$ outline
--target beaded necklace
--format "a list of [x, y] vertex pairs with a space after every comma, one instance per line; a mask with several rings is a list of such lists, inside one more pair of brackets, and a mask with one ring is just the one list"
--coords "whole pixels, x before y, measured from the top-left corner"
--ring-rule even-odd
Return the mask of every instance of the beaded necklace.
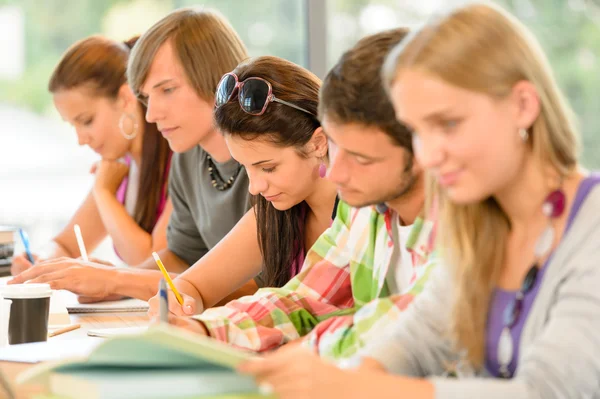
[[523, 302], [525, 295], [529, 293], [535, 285], [537, 279], [540, 266], [540, 260], [544, 258], [551, 250], [554, 242], [556, 233], [551, 221], [561, 216], [565, 210], [566, 202], [566, 197], [563, 190], [560, 188], [551, 192], [544, 201], [542, 208], [544, 215], [548, 217], [548, 224], [538, 239], [535, 246], [534, 252], [535, 258], [533, 263], [522, 282], [521, 286], [515, 297], [506, 307], [503, 312], [503, 329], [500, 336], [497, 349], [497, 354], [499, 366], [499, 374], [504, 378], [511, 378], [512, 375], [508, 368], [514, 354], [514, 344], [511, 333], [511, 329], [518, 323], [523, 309]]
[[218, 171], [211, 157], [208, 154], [207, 158], [208, 162], [208, 169], [211, 179], [212, 184], [217, 190], [222, 191], [226, 190], [231, 187], [239, 173], [241, 169], [241, 164], [238, 168], [234, 174], [226, 181], [223, 178]]

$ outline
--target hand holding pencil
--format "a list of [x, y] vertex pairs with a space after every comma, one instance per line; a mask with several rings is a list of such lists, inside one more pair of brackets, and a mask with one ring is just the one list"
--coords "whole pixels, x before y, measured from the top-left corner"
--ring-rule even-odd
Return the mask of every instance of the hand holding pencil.
[[[151, 298], [149, 302], [150, 306], [149, 315], [154, 317], [159, 316], [159, 322], [166, 323], [203, 335], [208, 335], [208, 331], [201, 322], [190, 317], [174, 315], [173, 308], [186, 309], [191, 310], [191, 304], [195, 304], [195, 299], [189, 296], [181, 294], [177, 289], [157, 253], [153, 252], [153, 256], [164, 278], [160, 281], [158, 294]], [[171, 296], [175, 297], [177, 304], [173, 305], [174, 301], [168, 299]], [[172, 289], [169, 292], [166, 287], [167, 285]], [[188, 315], [194, 315], [193, 311]]]
[[[196, 299], [179, 291], [172, 280], [157, 253], [153, 253], [153, 256], [157, 264], [163, 275], [163, 278], [166, 284], [170, 288], [167, 292], [167, 300], [169, 312], [175, 315], [182, 316], [190, 316], [196, 314], [196, 310], [201, 307], [196, 303]], [[150, 317], [155, 317], [159, 315], [160, 303], [161, 303], [160, 292], [148, 301], [149, 305], [149, 309], [148, 313]]]
[[164, 266], [159, 256], [156, 252], [153, 252], [152, 255], [160, 270], [161, 271], [166, 282], [175, 295], [179, 304], [183, 306], [183, 300], [179, 292], [175, 286], [168, 272]]

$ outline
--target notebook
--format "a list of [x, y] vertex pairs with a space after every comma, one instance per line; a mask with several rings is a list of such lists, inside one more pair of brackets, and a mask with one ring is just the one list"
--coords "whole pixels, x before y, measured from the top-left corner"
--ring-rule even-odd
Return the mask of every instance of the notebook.
[[[236, 366], [248, 359], [252, 358], [255, 354], [237, 349], [221, 342], [167, 325], [152, 326], [143, 334], [120, 336], [103, 341], [89, 355], [58, 362], [41, 364], [26, 371], [17, 377], [17, 384], [41, 384], [48, 388], [51, 393], [59, 397], [83, 397], [97, 399], [113, 398], [116, 392], [122, 390], [129, 394], [128, 398], [200, 398], [231, 395], [235, 398], [258, 395], [258, 387], [250, 377], [239, 375], [235, 370]], [[118, 380], [114, 378], [118, 374]]]
[[107, 312], [111, 313], [116, 312], [148, 312], [149, 307], [147, 302], [137, 299], [124, 299], [124, 300], [101, 302], [88, 304], [73, 303], [66, 306], [69, 313], [98, 313]]
[[84, 304], [79, 303], [77, 299], [77, 295], [67, 291], [58, 291], [53, 294], [59, 295], [64, 302], [67, 310], [70, 314], [79, 313], [97, 313], [132, 312], [148, 312], [149, 307], [147, 302], [137, 299], [127, 299]]

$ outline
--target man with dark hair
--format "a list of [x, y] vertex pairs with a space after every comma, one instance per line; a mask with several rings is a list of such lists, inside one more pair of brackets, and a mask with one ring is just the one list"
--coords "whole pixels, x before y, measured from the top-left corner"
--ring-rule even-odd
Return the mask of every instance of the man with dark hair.
[[266, 288], [219, 308], [210, 309], [192, 319], [173, 318], [172, 323], [238, 346], [260, 351], [274, 348], [309, 334], [304, 343], [312, 346], [323, 356], [340, 360], [353, 356], [371, 333], [395, 318], [421, 288], [430, 268], [427, 263], [432, 223], [419, 218], [424, 203], [424, 178], [419, 166], [413, 160], [410, 131], [396, 121], [393, 108], [382, 86], [380, 70], [386, 55], [406, 34], [406, 30], [398, 29], [367, 37], [346, 53], [326, 77], [322, 86], [319, 112], [323, 127], [330, 140], [330, 165], [329, 178], [337, 184], [341, 200], [334, 223], [317, 241], [308, 253], [302, 272], [282, 288]]

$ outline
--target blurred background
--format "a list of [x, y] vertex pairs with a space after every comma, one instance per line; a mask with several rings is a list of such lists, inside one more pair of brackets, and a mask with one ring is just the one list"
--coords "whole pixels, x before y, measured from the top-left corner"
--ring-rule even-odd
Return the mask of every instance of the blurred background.
[[[78, 147], [74, 130], [60, 119], [52, 104], [46, 85], [51, 72], [61, 54], [74, 42], [91, 34], [102, 34], [120, 41], [141, 33], [174, 8], [202, 5], [217, 9], [227, 17], [248, 47], [251, 55], [277, 55], [309, 68], [322, 77], [344, 51], [365, 35], [400, 26], [416, 26], [442, 7], [466, 3], [457, 0], [208, 0], [203, 2], [180, 0], [0, 0], [0, 170], [0, 225], [14, 225], [25, 228], [29, 233], [33, 250], [38, 250], [60, 230], [74, 212], [92, 186], [92, 176], [87, 172], [97, 157], [90, 149]], [[496, 2], [507, 8], [533, 30], [545, 49], [562, 88], [578, 116], [583, 137], [583, 160], [588, 169], [599, 168], [600, 130], [600, 77], [598, 65], [600, 53], [600, 3], [589, 0], [505, 0]], [[95, 255], [116, 260], [110, 242], [105, 242]], [[22, 250], [18, 242], [16, 251]]]

